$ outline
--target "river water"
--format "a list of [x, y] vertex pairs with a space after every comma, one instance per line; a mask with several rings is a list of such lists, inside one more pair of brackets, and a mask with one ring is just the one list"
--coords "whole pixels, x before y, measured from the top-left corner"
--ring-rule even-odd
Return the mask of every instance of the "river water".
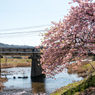
[[[2, 77], [7, 77], [8, 79], [8, 81], [4, 83], [5, 88], [0, 92], [0, 95], [50, 95], [50, 93], [51, 93], [57, 89], [62, 87], [66, 85], [75, 81], [78, 81], [83, 79], [82, 77], [78, 77], [77, 74], [68, 74], [67, 72], [63, 72], [56, 75], [55, 78], [57, 79], [48, 78], [48, 79], [44, 77], [42, 77], [35, 79], [31, 79], [30, 77], [31, 67], [16, 67], [12, 68], [2, 69], [2, 71], [7, 71], [7, 73], [2, 73]], [[29, 77], [24, 79], [22, 78], [17, 78], [20, 77], [24, 77], [22, 76], [26, 76]], [[12, 77], [16, 76], [15, 77], [15, 78]]]

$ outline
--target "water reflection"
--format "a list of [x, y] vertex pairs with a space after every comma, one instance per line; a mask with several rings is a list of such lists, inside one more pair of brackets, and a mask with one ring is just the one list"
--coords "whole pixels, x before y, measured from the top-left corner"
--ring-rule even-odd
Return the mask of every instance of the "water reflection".
[[[57, 89], [62, 87], [63, 86], [68, 85], [66, 84], [72, 83], [73, 80], [77, 81], [82, 79], [83, 78], [76, 76], [78, 75], [73, 74], [69, 75], [68, 73], [63, 73], [65, 72], [60, 73], [55, 76], [56, 79], [54, 79], [48, 78], [48, 79], [43, 76], [35, 78], [30, 79], [32, 78], [30, 77], [31, 69], [30, 67], [29, 67], [14, 67], [16, 68], [12, 68], [2, 69], [2, 71], [8, 72], [7, 76], [6, 76], [8, 79], [8, 81], [4, 83], [5, 88], [3, 90], [0, 94], [1, 95], [3, 95], [7, 93], [9, 94], [13, 93], [17, 93], [19, 92], [19, 93], [24, 91], [29, 94], [24, 94], [26, 95], [33, 95], [33, 93], [36, 94], [38, 93], [38, 94], [39, 95], [39, 93], [46, 93], [48, 94], [46, 95], [50, 95], [50, 93], [51, 93]], [[23, 78], [17, 78], [19, 77], [23, 77], [25, 76], [29, 77], [25, 79]], [[1, 74], [5, 74], [7, 73], [3, 73]], [[15, 77], [15, 78], [12, 77], [16, 76]], [[3, 77], [5, 77], [4, 75]], [[20, 94], [16, 94], [18, 95]]]
[[39, 93], [40, 92], [45, 93], [46, 92], [45, 89], [45, 75], [43, 75], [38, 77], [32, 78], [31, 77], [32, 84], [33, 94]]

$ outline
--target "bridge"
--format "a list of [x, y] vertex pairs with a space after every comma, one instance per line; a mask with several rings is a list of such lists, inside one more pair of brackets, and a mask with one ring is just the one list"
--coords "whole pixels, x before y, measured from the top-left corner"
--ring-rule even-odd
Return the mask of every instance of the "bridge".
[[34, 48], [27, 47], [29, 48], [13, 48], [9, 47], [11, 48], [0, 48], [0, 73], [1, 71], [1, 58], [3, 58], [3, 56], [14, 55], [19, 55], [23, 56], [21, 55], [28, 56], [29, 56], [29, 59], [31, 59], [31, 77], [37, 77], [41, 75], [42, 75], [42, 69], [40, 64], [39, 66], [40, 60], [41, 57], [39, 56], [43, 53], [40, 53], [40, 49], [37, 49], [33, 47]]

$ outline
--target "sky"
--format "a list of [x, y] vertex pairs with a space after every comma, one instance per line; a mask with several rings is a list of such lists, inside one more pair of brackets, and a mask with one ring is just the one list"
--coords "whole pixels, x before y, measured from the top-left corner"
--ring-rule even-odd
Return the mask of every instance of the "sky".
[[[42, 36], [39, 36], [39, 34], [43, 32], [46, 28], [50, 28], [52, 25], [51, 21], [59, 22], [60, 19], [61, 21], [68, 12], [68, 9], [70, 9], [70, 4], [67, 3], [72, 1], [70, 0], [0, 0], [0, 41], [1, 43], [17, 45], [23, 45], [38, 46], [41, 42]], [[75, 6], [76, 6], [76, 4], [72, 4]]]

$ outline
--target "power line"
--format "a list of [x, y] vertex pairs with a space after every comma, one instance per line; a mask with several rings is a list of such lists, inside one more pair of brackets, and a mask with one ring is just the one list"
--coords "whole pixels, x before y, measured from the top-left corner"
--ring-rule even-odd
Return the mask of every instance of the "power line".
[[[17, 38], [22, 36], [26, 37], [27, 36], [39, 36], [40, 34], [40, 32], [44, 32], [46, 30], [39, 30], [37, 31], [27, 31], [25, 32], [26, 31], [22, 32], [9, 33], [4, 33], [0, 34], [0, 38], [7, 38], [12, 37], [10, 38], [16, 37]], [[38, 35], [38, 33], [39, 33], [39, 34]], [[34, 35], [35, 34], [37, 35]]]
[[28, 31], [20, 32], [16, 32], [4, 33], [0, 33], [0, 36], [5, 35], [9, 35], [22, 34], [31, 33], [44, 32], [46, 30], [37, 30], [39, 31], [36, 30], [34, 31]]
[[38, 34], [36, 35], [34, 33], [32, 34], [24, 34], [18, 35], [20, 34], [15, 35], [11, 35], [3, 36], [5, 35], [1, 36], [0, 37], [1, 38], [16, 38], [14, 37], [19, 38], [20, 37], [21, 39], [22, 36], [27, 37], [25, 36], [29, 36], [33, 37], [31, 36], [35, 37], [33, 36], [40, 36]]
[[46, 25], [34, 26], [29, 27], [19, 28], [7, 29], [0, 30], [1, 31], [7, 31], [16, 30], [20, 30], [27, 29], [36, 28], [48, 26], [51, 26], [52, 24], [51, 25], [49, 24]]

